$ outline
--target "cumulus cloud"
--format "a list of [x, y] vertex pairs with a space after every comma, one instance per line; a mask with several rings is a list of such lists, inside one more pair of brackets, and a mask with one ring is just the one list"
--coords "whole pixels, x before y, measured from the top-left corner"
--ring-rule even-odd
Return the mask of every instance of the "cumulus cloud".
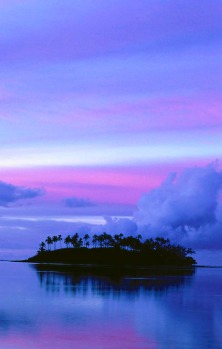
[[175, 173], [170, 174], [164, 182], [158, 187], [142, 195], [138, 203], [138, 208], [135, 217], [138, 227], [141, 232], [147, 231], [152, 234], [159, 233], [179, 242], [186, 242], [201, 248], [216, 248], [222, 245], [222, 207], [220, 203], [220, 195], [222, 187], [222, 172], [218, 168], [218, 164], [214, 162], [205, 167], [196, 167], [185, 169], [179, 176]]
[[0, 181], [0, 206], [5, 207], [16, 202], [20, 200], [28, 199], [32, 199], [43, 194], [43, 190], [37, 188], [33, 189], [19, 186], [15, 186], [11, 184]]
[[216, 211], [218, 204], [218, 199], [220, 191], [222, 187], [222, 172], [216, 170], [215, 164], [211, 164], [204, 168], [197, 167], [184, 170], [179, 177], [175, 173], [171, 174], [159, 187], [150, 191], [142, 196], [138, 203], [138, 211], [136, 215], [139, 223], [142, 224], [148, 224], [152, 226], [167, 226], [175, 229], [179, 227], [183, 228], [187, 227], [194, 228], [199, 228], [204, 225], [214, 223], [216, 220]]
[[135, 235], [137, 232], [137, 225], [133, 220], [126, 218], [118, 218], [108, 217], [109, 216], [105, 217], [104, 218], [106, 222], [105, 225], [101, 226], [102, 225], [96, 227], [97, 232], [101, 233], [105, 231], [106, 232], [112, 235], [121, 233], [129, 235]]
[[68, 207], [72, 208], [76, 208], [91, 207], [96, 205], [88, 199], [84, 198], [73, 197], [65, 199], [65, 205]]

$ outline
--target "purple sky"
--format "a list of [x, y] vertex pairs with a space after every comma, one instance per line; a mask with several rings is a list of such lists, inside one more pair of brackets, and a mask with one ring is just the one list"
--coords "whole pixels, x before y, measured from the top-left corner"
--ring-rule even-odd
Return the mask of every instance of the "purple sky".
[[[221, 78], [222, 62], [222, 2], [218, 0], [199, 2], [191, 0], [129, 0], [125, 1], [109, 0], [62, 1], [46, 0], [2, 0], [0, 4], [0, 121], [1, 157], [0, 176], [0, 202], [5, 203], [1, 209], [3, 217], [46, 216], [112, 215], [121, 216], [132, 216], [143, 193], [159, 186], [170, 172], [182, 173], [187, 167], [203, 167], [221, 157], [222, 147], [222, 119], [221, 112], [222, 82]], [[11, 238], [7, 228], [9, 223], [5, 221], [1, 229], [3, 243]], [[13, 235], [20, 236], [21, 228], [27, 229], [25, 220], [22, 226], [14, 226]], [[13, 186], [9, 195], [5, 183]], [[72, 205], [67, 205], [67, 199], [72, 199]]]

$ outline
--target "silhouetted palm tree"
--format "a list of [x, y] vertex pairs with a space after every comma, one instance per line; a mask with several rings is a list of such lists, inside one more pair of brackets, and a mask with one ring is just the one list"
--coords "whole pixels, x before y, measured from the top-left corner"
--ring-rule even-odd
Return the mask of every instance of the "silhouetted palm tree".
[[64, 242], [67, 246], [67, 249], [71, 243], [72, 240], [69, 234], [64, 240]]
[[98, 235], [96, 234], [93, 235], [92, 244], [93, 242], [93, 247], [97, 247], [98, 239]]
[[45, 241], [48, 247], [48, 250], [50, 250], [50, 244], [51, 246], [53, 242], [51, 237], [49, 236], [48, 236]]
[[116, 247], [121, 248], [122, 246], [122, 242], [124, 237], [122, 233], [118, 234], [115, 234], [113, 238], [114, 240], [114, 247], [118, 248]]
[[58, 241], [58, 237], [57, 236], [53, 236], [52, 239], [52, 240], [54, 244], [54, 251], [56, 248], [56, 242]]
[[71, 237], [71, 243], [74, 248], [79, 247], [79, 235], [80, 234], [76, 233]]
[[104, 247], [103, 246], [104, 240], [102, 234], [97, 236], [97, 241], [100, 248]]
[[83, 246], [83, 239], [81, 238], [79, 238], [76, 243], [76, 247], [79, 248]]
[[46, 246], [45, 242], [41, 242], [39, 246], [38, 254], [39, 253], [46, 251]]
[[85, 247], [87, 247], [87, 244], [89, 247], [89, 242], [88, 241], [90, 238], [89, 234], [85, 234], [83, 238]]
[[61, 235], [60, 233], [57, 237], [57, 241], [59, 241], [60, 243], [60, 249], [62, 247], [61, 244], [62, 239], [63, 240], [62, 236]]
[[109, 234], [108, 234], [105, 232], [99, 236], [99, 241], [101, 245], [101, 247], [113, 247], [115, 243], [113, 237]]

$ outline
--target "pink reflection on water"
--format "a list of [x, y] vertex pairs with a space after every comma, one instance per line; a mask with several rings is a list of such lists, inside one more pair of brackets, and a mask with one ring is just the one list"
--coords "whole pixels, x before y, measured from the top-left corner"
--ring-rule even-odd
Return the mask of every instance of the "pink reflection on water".
[[0, 339], [0, 347], [6, 349], [58, 349], [71, 349], [75, 348], [82, 349], [154, 349], [158, 347], [154, 339], [146, 338], [138, 334], [131, 328], [123, 326], [120, 328], [114, 325], [110, 327], [99, 326], [95, 327], [91, 326], [89, 328], [85, 327], [79, 328], [67, 327], [69, 328], [48, 325], [38, 333], [21, 335], [15, 333]]

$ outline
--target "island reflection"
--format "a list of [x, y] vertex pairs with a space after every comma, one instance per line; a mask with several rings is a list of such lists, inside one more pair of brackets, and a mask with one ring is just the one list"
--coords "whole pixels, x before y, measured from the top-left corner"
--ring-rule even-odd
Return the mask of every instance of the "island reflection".
[[192, 277], [195, 272], [195, 268], [188, 268], [180, 269], [156, 268], [136, 269], [132, 270], [95, 267], [82, 266], [49, 265], [37, 264], [30, 264], [36, 271], [42, 288], [43, 286], [47, 292], [53, 292], [57, 293], [61, 292], [86, 295], [90, 293], [94, 294], [118, 296], [125, 295], [135, 296], [142, 292], [161, 292], [166, 291], [172, 288], [178, 288], [190, 285], [192, 281]]

